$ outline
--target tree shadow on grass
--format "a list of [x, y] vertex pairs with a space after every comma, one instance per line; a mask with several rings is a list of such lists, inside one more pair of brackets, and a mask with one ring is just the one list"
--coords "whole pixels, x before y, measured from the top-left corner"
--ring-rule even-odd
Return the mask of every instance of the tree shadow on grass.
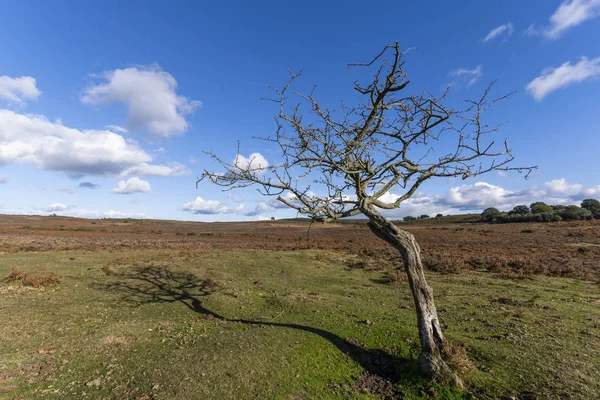
[[122, 273], [117, 274], [112, 282], [95, 285], [95, 288], [121, 293], [123, 302], [135, 305], [141, 305], [151, 303], [181, 303], [196, 313], [213, 317], [219, 320], [250, 325], [259, 325], [295, 329], [314, 334], [326, 339], [364, 368], [368, 375], [368, 379], [363, 379], [365, 385], [370, 386], [370, 381], [378, 381], [372, 384], [379, 387], [387, 393], [381, 393], [387, 398], [398, 398], [394, 394], [399, 395], [392, 387], [392, 382], [397, 381], [400, 372], [414, 370], [415, 366], [415, 361], [392, 355], [381, 349], [366, 349], [360, 346], [352, 339], [347, 340], [331, 332], [318, 328], [291, 323], [282, 323], [241, 319], [229, 319], [212, 310], [207, 309], [202, 303], [202, 298], [210, 295], [219, 290], [219, 285], [210, 279], [202, 279], [193, 274], [175, 271], [162, 267], [150, 266], [146, 267], [134, 267]]

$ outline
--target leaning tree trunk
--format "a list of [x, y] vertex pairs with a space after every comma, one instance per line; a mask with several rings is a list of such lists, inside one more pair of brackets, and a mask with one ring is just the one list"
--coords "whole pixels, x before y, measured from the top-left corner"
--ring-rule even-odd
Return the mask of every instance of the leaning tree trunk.
[[427, 376], [449, 380], [462, 387], [462, 383], [459, 377], [451, 370], [442, 357], [443, 349], [446, 344], [440, 325], [434, 300], [432, 289], [426, 281], [420, 256], [420, 248], [413, 235], [396, 227], [393, 223], [383, 216], [375, 208], [369, 207], [361, 211], [369, 218], [369, 228], [378, 236], [393, 246], [401, 254], [416, 308], [419, 335], [422, 351], [419, 357], [419, 363], [422, 373]]

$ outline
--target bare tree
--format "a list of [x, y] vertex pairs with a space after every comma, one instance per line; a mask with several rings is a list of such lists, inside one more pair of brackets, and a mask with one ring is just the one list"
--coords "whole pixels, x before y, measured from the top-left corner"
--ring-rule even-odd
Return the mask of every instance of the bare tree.
[[[451, 379], [460, 386], [461, 380], [448, 366], [444, 359], [447, 342], [441, 329], [431, 288], [425, 279], [419, 246], [413, 235], [399, 228], [380, 212], [399, 208], [404, 201], [410, 198], [426, 180], [439, 177], [460, 177], [465, 179], [496, 170], [515, 170], [529, 174], [534, 167], [508, 167], [513, 158], [505, 140], [497, 146], [492, 137], [501, 125], [490, 126], [482, 122], [482, 115], [495, 103], [508, 96], [489, 99], [493, 81], [478, 100], [466, 102], [464, 107], [459, 109], [448, 106], [447, 92], [440, 96], [425, 92], [415, 95], [403, 95], [409, 83], [403, 69], [402, 52], [397, 42], [387, 46], [370, 61], [349, 65], [374, 70], [372, 80], [366, 85], [354, 81], [354, 89], [362, 100], [350, 107], [343, 103], [339, 111], [323, 108], [313, 96], [314, 92], [307, 95], [291, 91], [290, 86], [300, 74], [290, 74], [290, 81], [280, 90], [271, 87], [277, 95], [270, 100], [278, 104], [277, 127], [274, 136], [258, 138], [278, 145], [282, 156], [280, 163], [267, 166], [253, 160], [240, 161], [239, 154], [230, 164], [213, 153], [207, 152], [225, 171], [204, 171], [198, 182], [206, 178], [227, 190], [257, 185], [261, 194], [274, 197], [287, 206], [318, 221], [326, 222], [362, 214], [369, 219], [368, 225], [374, 233], [399, 251], [405, 268], [416, 308], [420, 341], [422, 349], [419, 359], [421, 371], [428, 376]], [[302, 104], [310, 106], [310, 112], [303, 116], [300, 110]], [[289, 107], [288, 95], [297, 100]], [[441, 154], [435, 151], [441, 148], [450, 150]], [[391, 189], [402, 194], [391, 195]]]

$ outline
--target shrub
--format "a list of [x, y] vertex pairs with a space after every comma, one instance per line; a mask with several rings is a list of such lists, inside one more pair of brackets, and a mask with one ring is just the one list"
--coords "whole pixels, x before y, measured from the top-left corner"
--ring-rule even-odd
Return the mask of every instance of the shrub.
[[429, 215], [425, 214], [422, 215], [418, 218], [421, 219], [428, 219], [429, 217]]
[[415, 219], [417, 218], [410, 216], [405, 216], [403, 219], [403, 221], [408, 222], [417, 220]]
[[481, 215], [481, 220], [485, 222], [493, 222], [497, 219], [502, 215], [500, 211], [495, 208], [491, 207], [484, 210]]
[[591, 212], [594, 218], [600, 218], [600, 201], [599, 201], [595, 199], [584, 199], [581, 204], [581, 208], [585, 209]]
[[436, 218], [441, 218], [444, 216], [440, 213], [439, 212], [436, 216]]
[[422, 261], [425, 268], [430, 271], [437, 272], [444, 274], [451, 274], [458, 273], [465, 269], [465, 263], [464, 259], [451, 257], [447, 255], [439, 254], [435, 254], [431, 257], [424, 257]]
[[531, 213], [535, 214], [544, 213], [552, 213], [553, 211], [553, 207], [543, 202], [535, 202], [530, 205]]
[[560, 213], [561, 217], [565, 220], [578, 220], [593, 219], [593, 213], [587, 209], [578, 207], [579, 206], [571, 205], [564, 208]]
[[17, 282], [20, 281], [23, 286], [28, 286], [38, 288], [45, 286], [62, 282], [61, 276], [54, 272], [46, 273], [43, 268], [36, 274], [29, 274], [13, 266], [11, 273], [5, 277], [0, 281], [7, 283]]
[[508, 213], [509, 217], [511, 215], [525, 215], [530, 213], [530, 210], [528, 206], [524, 205], [517, 205]]

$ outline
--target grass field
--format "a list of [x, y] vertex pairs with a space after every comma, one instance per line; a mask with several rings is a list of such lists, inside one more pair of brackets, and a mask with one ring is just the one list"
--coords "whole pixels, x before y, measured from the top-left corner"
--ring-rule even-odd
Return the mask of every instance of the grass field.
[[[594, 269], [597, 252], [595, 233], [599, 223], [527, 224], [512, 228], [541, 255], [546, 242], [564, 240], [562, 255], [585, 272], [570, 269], [572, 277], [556, 276], [552, 269], [522, 272], [522, 267], [494, 270], [482, 265], [442, 272], [427, 271], [447, 337], [456, 345], [464, 346], [477, 369], [465, 375], [466, 392], [460, 393], [418, 377], [416, 364], [419, 348], [414, 311], [408, 288], [384, 249], [380, 257], [366, 246], [355, 249], [352, 244], [368, 232], [362, 225], [318, 226], [307, 240], [306, 227], [287, 222], [271, 224], [205, 224], [141, 221], [96, 221], [53, 218], [0, 216], [0, 278], [9, 274], [14, 266], [32, 275], [41, 269], [61, 275], [61, 283], [38, 288], [23, 285], [18, 281], [0, 283], [0, 398], [19, 399], [323, 399], [464, 398], [491, 399], [512, 396], [523, 399], [595, 399], [600, 397], [600, 290]], [[481, 230], [488, 231], [480, 242], [489, 257], [497, 233], [510, 228], [439, 222], [409, 227], [419, 236], [437, 235], [438, 246], [449, 244], [438, 236], [447, 234], [470, 245], [463, 247], [464, 260], [477, 255], [477, 244], [470, 239]], [[440, 258], [441, 248], [424, 245], [424, 254]], [[554, 236], [538, 234], [540, 230], [557, 232]], [[507, 257], [504, 248], [497, 255]]]

